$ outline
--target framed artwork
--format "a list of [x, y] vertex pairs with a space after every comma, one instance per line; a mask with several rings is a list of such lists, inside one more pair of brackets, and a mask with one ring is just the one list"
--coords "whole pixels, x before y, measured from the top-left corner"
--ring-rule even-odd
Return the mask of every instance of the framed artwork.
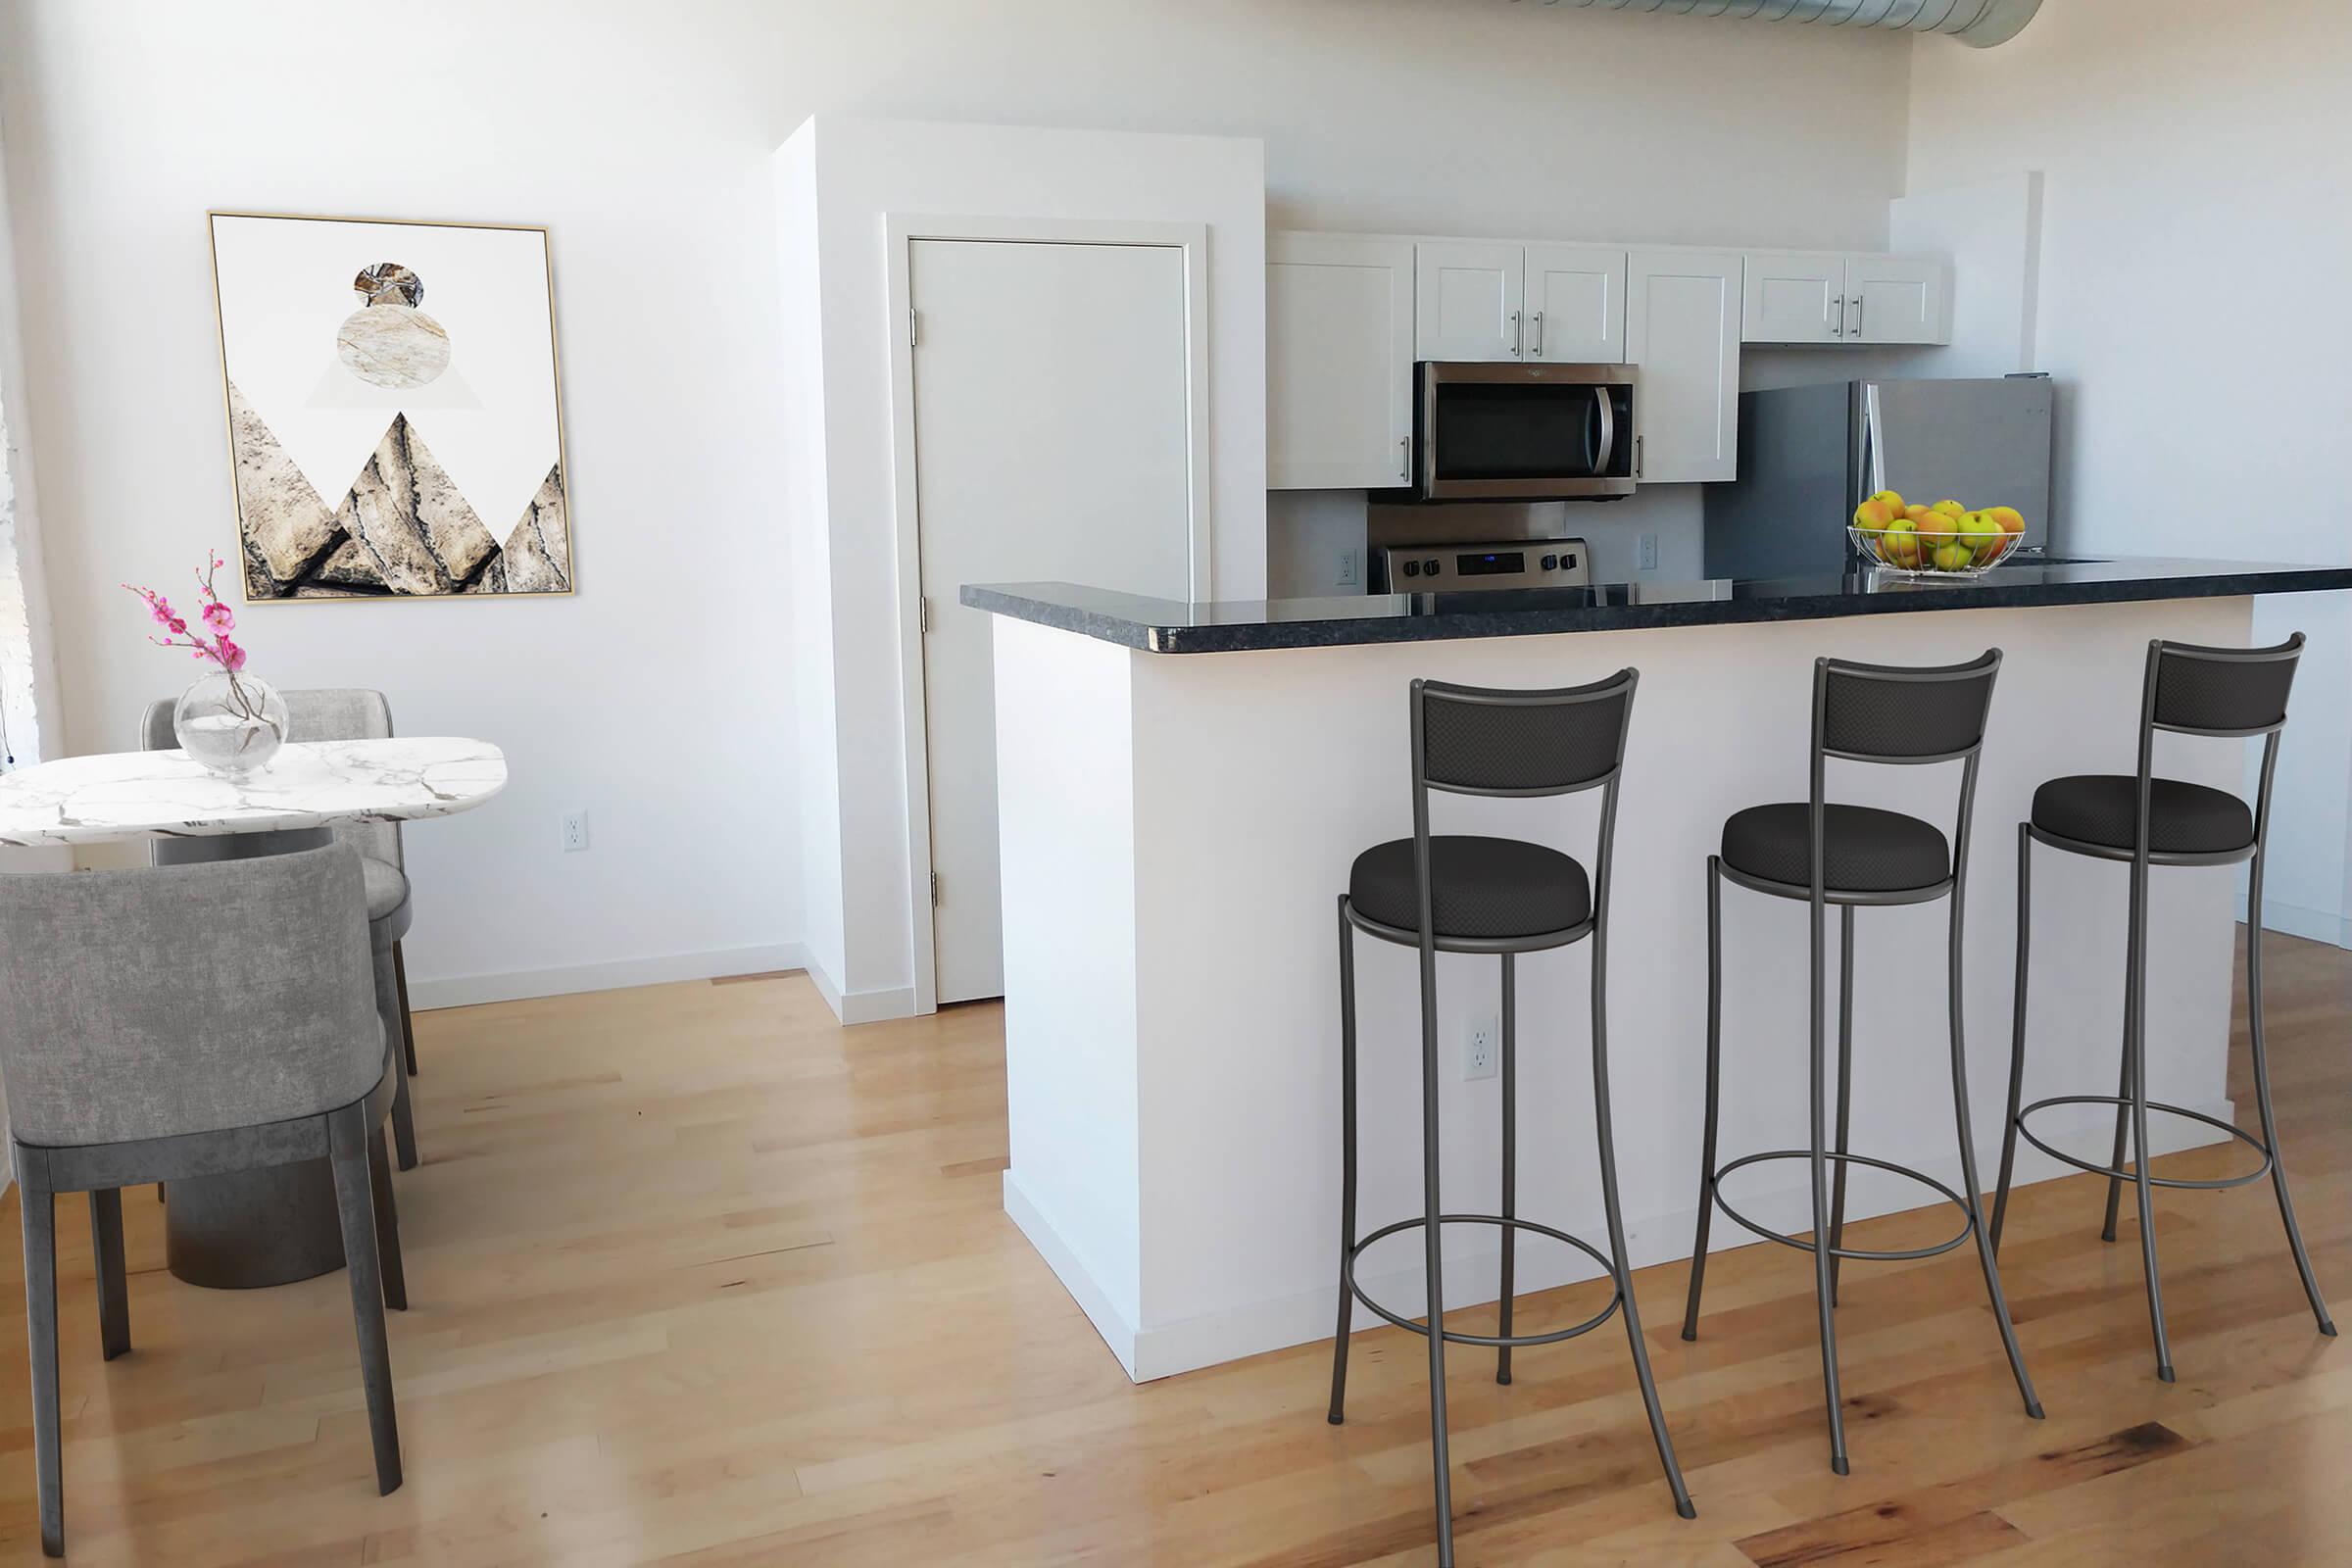
[[210, 219], [225, 401], [246, 601], [564, 594], [574, 585], [547, 235], [545, 228], [213, 212]]

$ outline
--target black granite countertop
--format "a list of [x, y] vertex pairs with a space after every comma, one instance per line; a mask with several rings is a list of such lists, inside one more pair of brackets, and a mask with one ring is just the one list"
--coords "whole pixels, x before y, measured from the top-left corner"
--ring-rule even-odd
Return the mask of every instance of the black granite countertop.
[[2352, 565], [2321, 566], [2168, 559], [2052, 557], [1997, 566], [1979, 578], [1950, 581], [1908, 579], [1857, 567], [1848, 573], [1761, 579], [1608, 583], [1591, 587], [1198, 602], [1171, 601], [1055, 582], [966, 585], [959, 595], [963, 605], [1158, 654], [1216, 653], [1786, 620], [1980, 608], [2035, 607], [2352, 589]]

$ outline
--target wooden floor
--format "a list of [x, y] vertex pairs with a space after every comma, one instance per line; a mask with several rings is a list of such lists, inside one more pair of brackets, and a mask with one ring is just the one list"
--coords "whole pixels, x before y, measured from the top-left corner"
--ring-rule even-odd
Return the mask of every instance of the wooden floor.
[[[960, 1564], [1348, 1565], [1432, 1562], [1422, 1343], [1391, 1328], [1358, 1336], [1347, 1426], [1324, 1422], [1329, 1346], [1306, 1347], [1135, 1389], [999, 1207], [1005, 1145], [999, 1011], [987, 1006], [844, 1032], [798, 974], [437, 1012], [418, 1018], [420, 1168], [398, 1182], [413, 1308], [392, 1325], [408, 1485], [375, 1496], [343, 1279], [232, 1295], [181, 1286], [162, 1270], [161, 1210], [145, 1190], [128, 1196], [133, 1354], [100, 1360], [83, 1201], [60, 1212], [67, 1529], [74, 1561], [152, 1564]], [[2314, 1333], [2266, 1187], [2158, 1199], [2179, 1384], [2153, 1378], [2135, 1241], [2097, 1243], [2101, 1183], [2087, 1176], [2028, 1190], [2013, 1210], [2003, 1263], [2047, 1422], [2021, 1416], [1969, 1253], [1849, 1269], [1840, 1324], [1854, 1473], [1827, 1471], [1808, 1264], [1763, 1245], [1717, 1257], [1700, 1343], [1676, 1336], [1684, 1264], [1638, 1275], [1660, 1381], [1700, 1517], [1673, 1516], [1616, 1331], [1520, 1354], [1515, 1386], [1494, 1386], [1490, 1351], [1454, 1351], [1454, 1479], [1463, 1565], [2336, 1564], [2352, 1562], [2352, 1348]], [[2283, 1129], [2318, 1271], [2352, 1307], [2352, 954], [2281, 940], [2274, 948], [2271, 1023]], [[0, 1263], [0, 1559], [37, 1561], [19, 1265]], [[1856, 1246], [1917, 1246], [1947, 1221], [1937, 1212], [1860, 1226]], [[1521, 1325], [1591, 1310], [1591, 1284], [1523, 1306]], [[2232, 1155], [2199, 1151], [2165, 1162], [2171, 1174], [2217, 1174]], [[2252, 1112], [2241, 1039], [2233, 1094]]]

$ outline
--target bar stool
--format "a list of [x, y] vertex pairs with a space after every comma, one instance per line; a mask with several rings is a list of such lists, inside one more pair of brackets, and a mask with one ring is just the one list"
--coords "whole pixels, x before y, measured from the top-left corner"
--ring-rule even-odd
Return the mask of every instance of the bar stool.
[[[1936, 1255], [1976, 1239], [1990, 1304], [2028, 1415], [2043, 1416], [2020, 1350], [1980, 1209], [1965, 1070], [1961, 980], [1966, 866], [1984, 727], [2002, 655], [1993, 649], [1971, 663], [1906, 670], [1822, 658], [1814, 667], [1809, 801], [1748, 808], [1726, 819], [1720, 855], [1708, 858], [1708, 1004], [1705, 1109], [1698, 1214], [1683, 1338], [1695, 1341], [1713, 1208], [1759, 1236], [1813, 1254], [1832, 1469], [1848, 1474], [1834, 1318], [1841, 1259], [1912, 1260]], [[1897, 1162], [1848, 1152], [1856, 907], [1927, 903], [1949, 895], [1947, 1031], [1963, 1184], [1960, 1192]], [[1776, 897], [1810, 903], [1810, 1148], [1755, 1152], [1717, 1166], [1721, 1063], [1721, 888], [1724, 881]], [[1933, 1188], [1962, 1210], [1967, 1220], [1960, 1234], [1934, 1246], [1903, 1250], [1847, 1249], [1843, 1242], [1847, 1167], [1856, 1163], [1894, 1172]], [[1902, 813], [1825, 801], [1826, 763], [1829, 758], [1886, 764], [1963, 762], [1955, 831], [1950, 850], [1937, 828]], [[1720, 1196], [1721, 1178], [1751, 1163], [1805, 1158], [1811, 1167], [1812, 1242], [1772, 1231], [1741, 1214]], [[1838, 1107], [1834, 1151], [1827, 1137], [1825, 1020], [1826, 917], [1832, 905], [1839, 906], [1840, 950]]]
[[[1598, 1327], [1621, 1308], [1652, 1436], [1679, 1514], [1694, 1517], [1659, 1403], [1627, 1265], [1611, 1127], [1605, 1003], [1607, 918], [1618, 788], [1638, 673], [1630, 668], [1595, 684], [1559, 690], [1500, 691], [1415, 680], [1410, 685], [1413, 835], [1366, 850], [1352, 864], [1348, 892], [1338, 899], [1342, 1028], [1343, 1181], [1338, 1318], [1329, 1422], [1343, 1423], [1352, 1305], [1359, 1298], [1378, 1317], [1427, 1338], [1439, 1563], [1453, 1564], [1444, 1344], [1495, 1347], [1498, 1383], [1509, 1384], [1513, 1348], [1572, 1339]], [[1595, 1129], [1610, 1251], [1515, 1213], [1516, 1082], [1515, 957], [1592, 937], [1592, 1038]], [[1356, 931], [1419, 950], [1424, 1212], [1356, 1238], [1357, 1148], [1353, 937]], [[1441, 1207], [1436, 955], [1441, 952], [1500, 956], [1501, 1213], [1446, 1213]], [[1548, 847], [1517, 840], [1431, 834], [1429, 792], [1529, 798], [1603, 791], [1593, 878], [1572, 858]], [[1615, 1283], [1613, 1298], [1600, 1312], [1564, 1330], [1513, 1335], [1514, 1234], [1523, 1229], [1565, 1243], [1598, 1261]], [[1501, 1234], [1499, 1334], [1478, 1335], [1444, 1328], [1441, 1227], [1449, 1224], [1495, 1225]], [[1372, 1243], [1413, 1227], [1424, 1231], [1428, 1324], [1418, 1324], [1372, 1299], [1355, 1281], [1355, 1260]]]
[[[2136, 775], [2080, 775], [2050, 780], [2035, 791], [2031, 820], [2020, 823], [2016, 990], [2007, 1123], [1990, 1237], [1998, 1250], [2019, 1135], [2066, 1164], [2110, 1177], [2102, 1240], [2114, 1243], [2127, 1151], [2136, 1192], [2146, 1292], [2160, 1380], [2175, 1381], [2162, 1302], [2151, 1198], [2154, 1187], [2221, 1191], [2271, 1176], [2287, 1241], [2321, 1333], [2337, 1334], [2303, 1244], [2278, 1151], [2265, 1047], [2262, 979], [2262, 906], [2271, 792], [2287, 699], [2305, 637], [2298, 633], [2274, 649], [2232, 650], [2152, 641], [2143, 680]], [[2148, 1100], [2144, 1046], [2148, 871], [2152, 865], [2219, 865], [2250, 860], [2246, 960], [2251, 1049], [2262, 1139], [2206, 1114]], [[2116, 1096], [2063, 1095], [2020, 1106], [2027, 1028], [2031, 846], [2035, 842], [2072, 854], [2130, 863], [2126, 1003], [2119, 1089]], [[2151, 1108], [2206, 1122], [2257, 1150], [2263, 1160], [2252, 1172], [2216, 1181], [2154, 1177], [2147, 1168], [2147, 1113]], [[2156, 731], [2211, 738], [2265, 737], [2256, 806], [2251, 813], [2234, 793], [2151, 775]], [[2103, 1167], [2055, 1149], [2029, 1129], [2025, 1118], [2051, 1105], [2115, 1103], [2117, 1120], [2112, 1159]]]

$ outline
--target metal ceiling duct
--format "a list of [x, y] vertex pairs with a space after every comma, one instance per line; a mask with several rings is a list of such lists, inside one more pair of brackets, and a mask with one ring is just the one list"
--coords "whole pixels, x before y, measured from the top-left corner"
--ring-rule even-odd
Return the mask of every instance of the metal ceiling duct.
[[1543, 0], [1543, 4], [1620, 11], [1791, 22], [1945, 34], [1975, 47], [1990, 47], [2009, 40], [2027, 25], [2038, 11], [2041, 0]]

